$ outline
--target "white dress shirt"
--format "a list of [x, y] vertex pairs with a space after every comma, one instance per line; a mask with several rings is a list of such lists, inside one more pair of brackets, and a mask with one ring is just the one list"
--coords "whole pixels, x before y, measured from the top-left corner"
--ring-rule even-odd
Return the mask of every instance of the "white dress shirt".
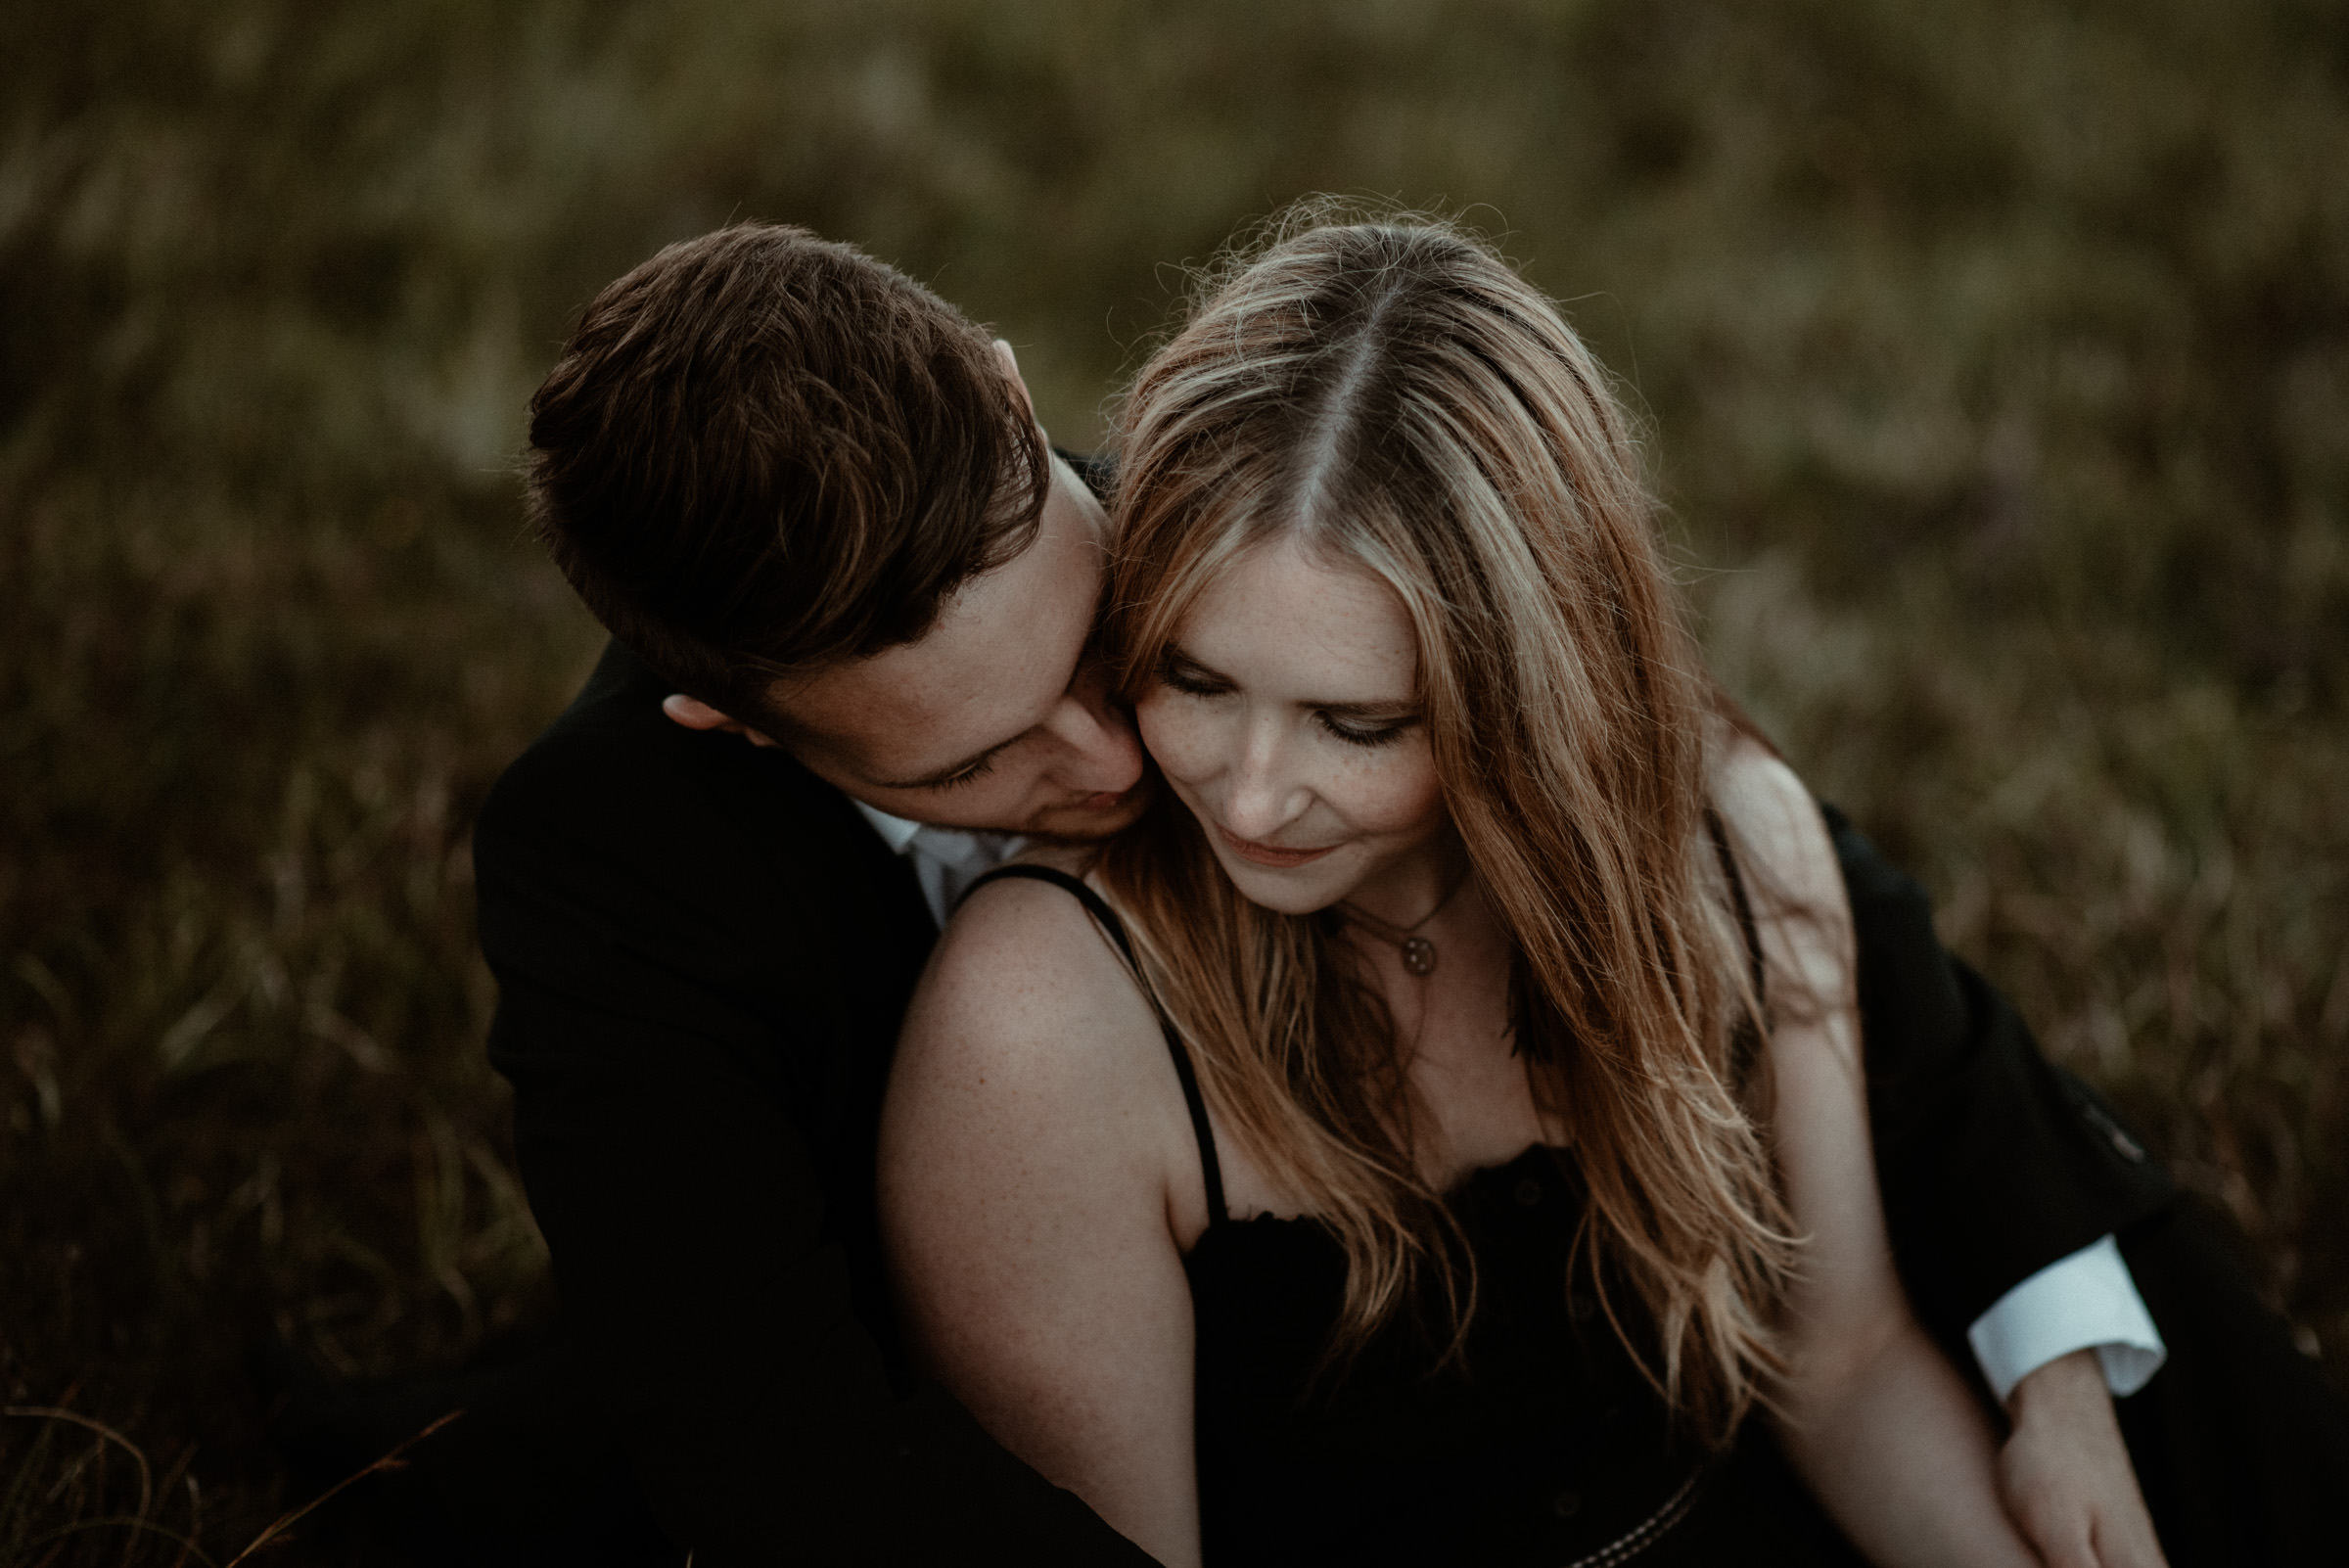
[[[2008, 1291], [1970, 1326], [1967, 1337], [1986, 1380], [2001, 1403], [2029, 1372], [2076, 1350], [2095, 1348], [2111, 1394], [2120, 1398], [2141, 1389], [2166, 1360], [2166, 1350], [2112, 1236], [2108, 1236], [2044, 1268]], [[888, 846], [910, 860], [931, 912], [942, 927], [961, 896], [980, 877], [1016, 855], [1026, 843], [1021, 836], [929, 827], [853, 802]]]
[[1017, 835], [940, 828], [894, 816], [852, 798], [852, 802], [892, 851], [909, 859], [932, 914], [942, 929], [956, 903], [974, 881], [1017, 854], [1025, 847], [1026, 839]]
[[2113, 1236], [2108, 1234], [2085, 1249], [2047, 1267], [2011, 1289], [1970, 1326], [1967, 1337], [1987, 1381], [2002, 1404], [2026, 1374], [2054, 1360], [2079, 1349], [2095, 1348], [2109, 1390], [2116, 1398], [2136, 1393], [2166, 1360], [2166, 1346], [2145, 1308]]

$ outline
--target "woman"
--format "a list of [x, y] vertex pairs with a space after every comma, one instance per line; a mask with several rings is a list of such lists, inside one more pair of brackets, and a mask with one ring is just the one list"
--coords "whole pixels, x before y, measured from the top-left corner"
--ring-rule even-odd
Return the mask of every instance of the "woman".
[[1598, 367], [1547, 303], [1488, 251], [1440, 225], [1307, 227], [1233, 274], [1142, 372], [1123, 413], [1110, 642], [1167, 793], [1139, 826], [1050, 887], [1033, 875], [985, 887], [950, 928], [910, 1015], [883, 1130], [882, 1197], [911, 1323], [942, 1379], [1010, 1447], [1166, 1562], [1848, 1560], [1847, 1540], [1875, 1562], [2032, 1562], [1998, 1503], [1984, 1419], [1910, 1315], [1889, 1263], [1866, 1139], [1844, 896], [1819, 816], [1788, 769], [1722, 715], [1659, 554], [1629, 431]]

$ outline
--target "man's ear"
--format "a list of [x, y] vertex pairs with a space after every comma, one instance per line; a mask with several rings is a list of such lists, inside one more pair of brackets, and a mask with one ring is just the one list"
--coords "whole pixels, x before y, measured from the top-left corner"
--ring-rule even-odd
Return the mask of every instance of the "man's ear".
[[716, 730], [744, 736], [757, 746], [771, 747], [779, 744], [761, 732], [696, 699], [681, 693], [672, 693], [664, 699], [663, 711], [669, 719], [686, 728], [699, 731]]
[[1006, 373], [1019, 392], [1024, 405], [1029, 411], [1031, 418], [1035, 417], [1034, 402], [1019, 370], [1014, 349], [1006, 340], [996, 338], [992, 343], [992, 346]]

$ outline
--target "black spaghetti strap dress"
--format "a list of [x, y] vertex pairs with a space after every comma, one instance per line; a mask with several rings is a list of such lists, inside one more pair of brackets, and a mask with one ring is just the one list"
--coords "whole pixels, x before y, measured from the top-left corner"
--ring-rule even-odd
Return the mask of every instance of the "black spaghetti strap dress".
[[[1327, 1356], [1347, 1278], [1342, 1244], [1314, 1218], [1230, 1220], [1212, 1131], [1188, 1052], [1170, 1026], [1167, 1040], [1196, 1132], [1211, 1220], [1186, 1261], [1195, 1317], [1196, 1442], [1204, 1556], [1208, 1568], [1260, 1564], [1533, 1565], [1567, 1568], [1698, 1564], [1858, 1564], [1861, 1560], [1793, 1475], [1760, 1422], [1748, 1420], [1727, 1453], [1711, 1453], [1676, 1425], [1659, 1392], [1642, 1375], [1573, 1252], [1586, 1196], [1567, 1151], [1536, 1146], [1507, 1164], [1475, 1172], [1451, 1202], [1477, 1264], [1480, 1296], [1460, 1354], [1447, 1358], [1448, 1328], [1440, 1312], [1400, 1312], [1356, 1356], [1336, 1363]], [[1074, 894], [1132, 965], [1132, 947], [1115, 912], [1080, 880], [1045, 867], [1009, 866], [991, 875], [1047, 881]], [[1635, 1297], [1620, 1287], [1605, 1296], [1635, 1335]]]

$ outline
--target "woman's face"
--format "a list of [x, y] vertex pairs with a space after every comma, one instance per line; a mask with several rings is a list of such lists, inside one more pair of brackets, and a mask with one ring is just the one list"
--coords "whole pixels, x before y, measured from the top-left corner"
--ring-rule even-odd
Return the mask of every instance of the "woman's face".
[[1136, 705], [1142, 738], [1180, 800], [1198, 816], [1224, 869], [1247, 899], [1279, 912], [1304, 913], [1358, 897], [1378, 912], [1389, 886], [1405, 904], [1443, 871], [1451, 828], [1418, 702], [1416, 640], [1404, 606], [1390, 587], [1362, 569], [1324, 563], [1291, 538], [1243, 553], [1204, 593], [1179, 625], [1155, 679]]

